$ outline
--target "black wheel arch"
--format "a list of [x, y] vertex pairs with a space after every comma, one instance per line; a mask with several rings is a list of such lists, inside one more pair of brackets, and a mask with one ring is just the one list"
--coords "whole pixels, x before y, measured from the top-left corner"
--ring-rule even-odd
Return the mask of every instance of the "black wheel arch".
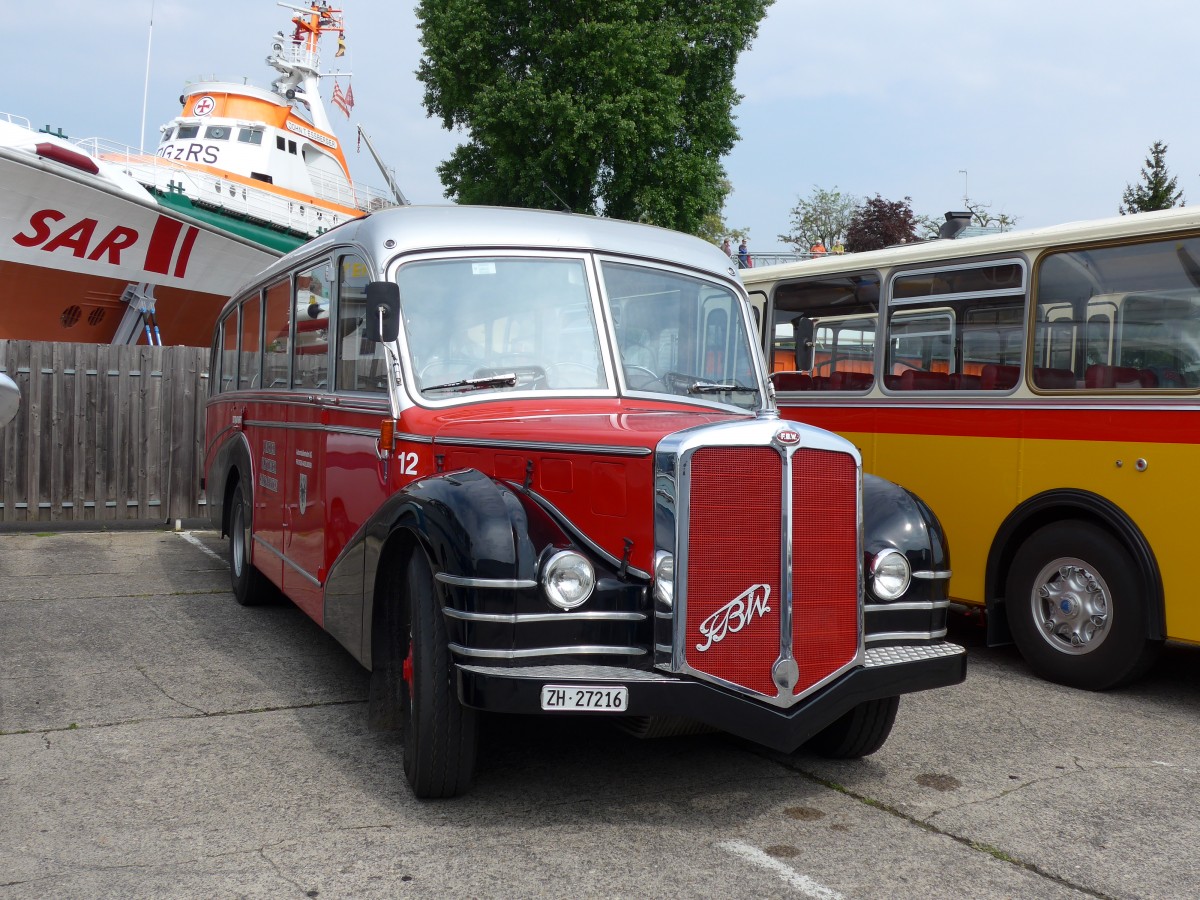
[[358, 623], [359, 642], [326, 626], [368, 668], [372, 668], [394, 626], [406, 624], [407, 611], [385, 610], [383, 601], [415, 551], [426, 553], [434, 570], [460, 577], [536, 580], [539, 560], [531, 538], [526, 507], [510, 487], [476, 470], [463, 470], [419, 479], [387, 499], [344, 549], [331, 569], [326, 594], [326, 621]]
[[238, 432], [222, 443], [213, 455], [213, 461], [208, 470], [210, 474], [206, 481], [206, 496], [210, 525], [224, 537], [229, 534], [229, 520], [231, 500], [239, 483], [245, 479], [251, 486], [251, 497], [253, 493], [254, 474], [249, 444], [245, 434]]
[[1028, 535], [1048, 524], [1071, 519], [1089, 522], [1110, 532], [1131, 554], [1147, 598], [1147, 638], [1161, 640], [1166, 638], [1164, 591], [1160, 572], [1154, 552], [1141, 530], [1127, 513], [1111, 501], [1094, 493], [1077, 489], [1057, 489], [1044, 492], [1027, 499], [1013, 510], [998, 529], [989, 551], [985, 573], [985, 594], [988, 617], [988, 645], [1012, 642], [1003, 608], [1009, 573], [1016, 553]]

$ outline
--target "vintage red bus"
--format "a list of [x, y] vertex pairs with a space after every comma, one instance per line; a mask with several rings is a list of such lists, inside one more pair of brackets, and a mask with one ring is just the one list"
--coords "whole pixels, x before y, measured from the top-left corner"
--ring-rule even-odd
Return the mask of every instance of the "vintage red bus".
[[860, 448], [866, 469], [913, 489], [932, 505], [955, 545], [952, 598], [985, 609], [991, 642], [1014, 640], [1033, 670], [1050, 680], [1099, 690], [1130, 682], [1147, 669], [1164, 639], [1200, 643], [1200, 608], [1191, 601], [1190, 534], [1181, 515], [1196, 505], [1191, 458], [1200, 435], [1200, 213], [1182, 209], [982, 237], [927, 242], [741, 273], [761, 322], [779, 405], [784, 415], [836, 431]]
[[938, 521], [914, 494], [863, 473], [855, 447], [835, 435], [782, 420], [772, 405], [745, 292], [721, 251], [701, 240], [646, 226], [560, 213], [459, 207], [406, 207], [343, 224], [279, 261], [224, 308], [212, 346], [205, 485], [214, 525], [228, 535], [233, 593], [245, 605], [280, 589], [371, 671], [369, 720], [402, 728], [406, 776], [418, 797], [451, 796], [465, 789], [473, 774], [478, 712], [606, 715], [643, 734], [698, 721], [790, 753], [803, 745], [833, 756], [863, 756], [884, 744], [902, 693], [959, 682], [965, 675], [965, 651], [946, 640], [948, 552]]

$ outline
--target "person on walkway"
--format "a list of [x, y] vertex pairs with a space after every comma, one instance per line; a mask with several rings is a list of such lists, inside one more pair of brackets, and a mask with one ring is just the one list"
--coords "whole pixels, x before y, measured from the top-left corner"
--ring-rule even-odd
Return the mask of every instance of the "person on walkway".
[[723, 241], [721, 245], [721, 249], [724, 254], [728, 257], [732, 257], [732, 250], [730, 242], [727, 236]]
[[827, 254], [826, 248], [820, 240], [818, 240], [810, 247], [810, 254], [813, 258], [822, 257]]
[[739, 268], [748, 268], [752, 267], [752, 260], [749, 254], [746, 240], [744, 238], [739, 245], [738, 252], [738, 258]]

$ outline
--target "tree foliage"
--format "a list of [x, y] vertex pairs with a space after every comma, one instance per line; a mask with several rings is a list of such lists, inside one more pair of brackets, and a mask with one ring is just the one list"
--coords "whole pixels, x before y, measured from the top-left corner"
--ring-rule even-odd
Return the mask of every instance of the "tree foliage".
[[1135, 186], [1127, 183], [1119, 210], [1122, 215], [1150, 211], [1167, 209], [1184, 205], [1182, 191], [1177, 189], [1177, 179], [1170, 176], [1165, 163], [1165, 154], [1168, 148], [1162, 141], [1155, 141], [1141, 171], [1141, 182]]
[[876, 194], [874, 198], [867, 199], [855, 214], [847, 228], [845, 246], [847, 251], [854, 252], [879, 249], [896, 244], [915, 240], [918, 221], [911, 207], [911, 197], [906, 196], [902, 201], [889, 201]]
[[691, 232], [713, 229], [711, 215], [720, 212], [729, 187], [720, 161], [738, 139], [731, 112], [740, 98], [731, 85], [738, 56], [748, 47], [771, 0], [562, 0], [536, 4], [525, 0], [421, 0], [417, 8], [424, 51], [417, 73], [425, 88], [425, 109], [448, 129], [461, 128], [468, 137], [437, 170], [450, 198], [466, 203], [560, 208], [652, 223]]
[[780, 241], [794, 245], [798, 250], [806, 251], [818, 242], [829, 248], [844, 243], [848, 227], [859, 206], [859, 200], [842, 193], [835, 187], [830, 191], [815, 185], [808, 198], [801, 198], [790, 212], [791, 222], [791, 233], [777, 236]]

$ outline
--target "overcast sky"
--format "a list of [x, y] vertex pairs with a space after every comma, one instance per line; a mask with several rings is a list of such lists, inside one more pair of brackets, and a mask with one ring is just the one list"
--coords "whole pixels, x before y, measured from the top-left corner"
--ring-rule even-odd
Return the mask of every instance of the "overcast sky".
[[[736, 84], [744, 99], [734, 112], [742, 138], [724, 162], [734, 188], [724, 213], [732, 227], [749, 227], [751, 251], [782, 249], [776, 236], [789, 230], [789, 210], [815, 186], [895, 200], [911, 195], [914, 211], [936, 217], [961, 206], [964, 192], [1031, 227], [1116, 214], [1126, 182], [1135, 182], [1151, 142], [1160, 139], [1169, 145], [1166, 161], [1190, 203], [1200, 203], [1200, 116], [1195, 115], [1195, 59], [1200, 7], [1194, 0], [912, 0], [858, 0], [841, 4], [776, 0], [737, 69]], [[7, 10], [5, 52], [0, 61], [0, 110], [79, 137], [99, 137], [137, 147], [142, 119], [148, 43], [151, 51], [144, 146], [157, 146], [158, 126], [180, 112], [178, 97], [184, 82], [214, 76], [269, 87], [273, 72], [264, 62], [273, 32], [286, 27], [290, 14], [270, 0], [240, 0], [235, 4], [174, 0], [117, 0], [88, 4], [72, 0], [44, 0]], [[414, 204], [444, 201], [435, 168], [461, 139], [425, 115], [414, 71], [421, 54], [411, 0], [344, 0], [348, 53], [339, 62], [353, 77], [355, 105], [351, 120], [329, 107], [357, 179], [382, 187], [383, 180], [365, 149], [355, 154], [355, 124], [362, 125]], [[323, 61], [333, 64], [333, 45], [326, 44]]]

